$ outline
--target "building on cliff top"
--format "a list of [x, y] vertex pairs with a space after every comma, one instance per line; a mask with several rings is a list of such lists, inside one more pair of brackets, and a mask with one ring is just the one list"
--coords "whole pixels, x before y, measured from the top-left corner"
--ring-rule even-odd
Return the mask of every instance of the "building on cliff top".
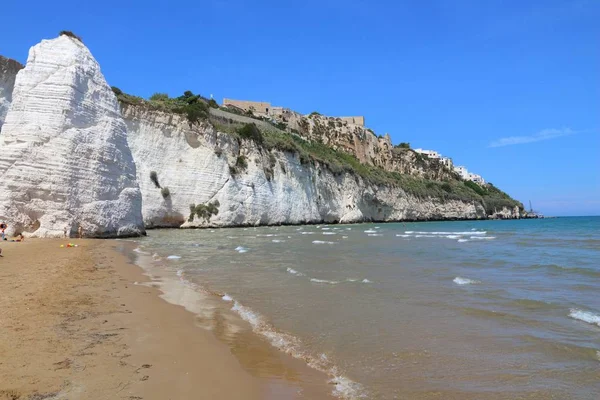
[[[278, 106], [272, 106], [270, 102], [260, 102], [244, 100], [237, 100], [225, 98], [223, 100], [223, 106], [240, 110], [246, 112], [251, 111], [254, 115], [269, 117], [280, 116], [291, 110]], [[365, 127], [365, 120], [364, 116], [347, 116], [345, 117], [334, 117], [350, 124], [353, 124]]]

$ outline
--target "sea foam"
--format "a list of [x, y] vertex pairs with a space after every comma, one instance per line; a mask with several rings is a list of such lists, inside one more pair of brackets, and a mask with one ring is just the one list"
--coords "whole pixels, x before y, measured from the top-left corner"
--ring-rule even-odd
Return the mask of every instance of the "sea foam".
[[372, 229], [368, 229], [368, 230], [363, 231], [366, 233], [377, 233], [377, 231]]
[[182, 257], [180, 256], [175, 255], [171, 255], [166, 258], [168, 259], [179, 259]]
[[310, 281], [313, 282], [318, 283], [333, 284], [337, 284], [340, 282], [338, 281], [323, 280], [321, 279], [311, 278]]
[[289, 334], [277, 331], [263, 316], [234, 300], [233, 310], [244, 320], [250, 324], [254, 332], [266, 338], [272, 346], [298, 359], [303, 360], [311, 367], [327, 374], [331, 377], [329, 382], [334, 385], [333, 394], [337, 397], [345, 399], [353, 399], [366, 398], [366, 393], [361, 385], [340, 374], [338, 368], [329, 361], [326, 355], [323, 354], [319, 357], [314, 357], [306, 352], [303, 345], [299, 339]]
[[328, 241], [324, 241], [316, 240], [311, 242], [314, 244], [335, 244], [335, 242]]
[[579, 309], [571, 309], [570, 312], [569, 316], [572, 318], [589, 323], [595, 325], [600, 326], [600, 315], [598, 315], [588, 311], [584, 311]]
[[481, 283], [480, 281], [469, 279], [467, 278], [457, 277], [453, 279], [453, 282], [459, 285], [463, 285], [476, 284]]
[[288, 273], [298, 276], [304, 276], [304, 274], [292, 268], [289, 268], [288, 266], [287, 271]]

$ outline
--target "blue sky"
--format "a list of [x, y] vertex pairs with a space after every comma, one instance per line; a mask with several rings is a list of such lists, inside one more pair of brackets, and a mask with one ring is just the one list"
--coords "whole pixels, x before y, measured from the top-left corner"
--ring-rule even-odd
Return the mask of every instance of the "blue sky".
[[553, 215], [600, 215], [600, 23], [600, 0], [484, 0], [376, 1], [308, 0], [300, 2], [270, 1], [156, 1], [52, 2], [33, 0], [26, 4], [12, 1], [2, 5], [0, 54], [25, 62], [28, 48], [44, 38], [53, 38], [63, 28], [79, 34], [100, 63], [108, 82], [128, 92], [146, 97], [157, 91], [177, 95], [188, 89], [220, 100], [225, 97], [266, 101], [307, 113], [315, 111], [330, 115], [365, 115], [368, 126], [380, 134], [389, 132], [394, 143], [406, 141], [417, 147], [436, 150], [484, 177], [526, 204], [530, 199], [538, 210]]

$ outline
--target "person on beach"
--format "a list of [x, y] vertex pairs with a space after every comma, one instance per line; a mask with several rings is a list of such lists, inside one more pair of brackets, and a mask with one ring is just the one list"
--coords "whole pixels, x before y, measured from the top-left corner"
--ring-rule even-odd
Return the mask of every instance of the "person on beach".
[[64, 233], [64, 238], [67, 238], [67, 227], [65, 226], [63, 231]]
[[83, 235], [83, 229], [81, 225], [78, 228], [78, 235], [79, 239], [81, 239]]
[[7, 224], [3, 222], [3, 223], [0, 224], [0, 235], [2, 240], [7, 240], [5, 235], [5, 231], [7, 228]]

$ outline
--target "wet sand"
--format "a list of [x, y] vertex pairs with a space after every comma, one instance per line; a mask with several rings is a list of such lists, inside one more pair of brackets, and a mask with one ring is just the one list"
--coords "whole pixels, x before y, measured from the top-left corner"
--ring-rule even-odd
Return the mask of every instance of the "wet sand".
[[[260, 365], [263, 348], [245, 349], [242, 364], [227, 344], [217, 339], [213, 333], [200, 328], [195, 315], [160, 298], [160, 293], [142, 273], [140, 268], [130, 263], [127, 257], [116, 250], [115, 246], [124, 246], [123, 241], [71, 240], [78, 248], [59, 248], [66, 240], [47, 239], [13, 243], [2, 242], [3, 256], [0, 260], [0, 387], [0, 400], [56, 398], [61, 399], [180, 399], [185, 398], [218, 399], [318, 398], [314, 393], [323, 391], [324, 384], [313, 393], [297, 384], [271, 378], [264, 370], [248, 371], [248, 358], [254, 359], [254, 364]], [[286, 361], [288, 368], [294, 367], [293, 361]]]

